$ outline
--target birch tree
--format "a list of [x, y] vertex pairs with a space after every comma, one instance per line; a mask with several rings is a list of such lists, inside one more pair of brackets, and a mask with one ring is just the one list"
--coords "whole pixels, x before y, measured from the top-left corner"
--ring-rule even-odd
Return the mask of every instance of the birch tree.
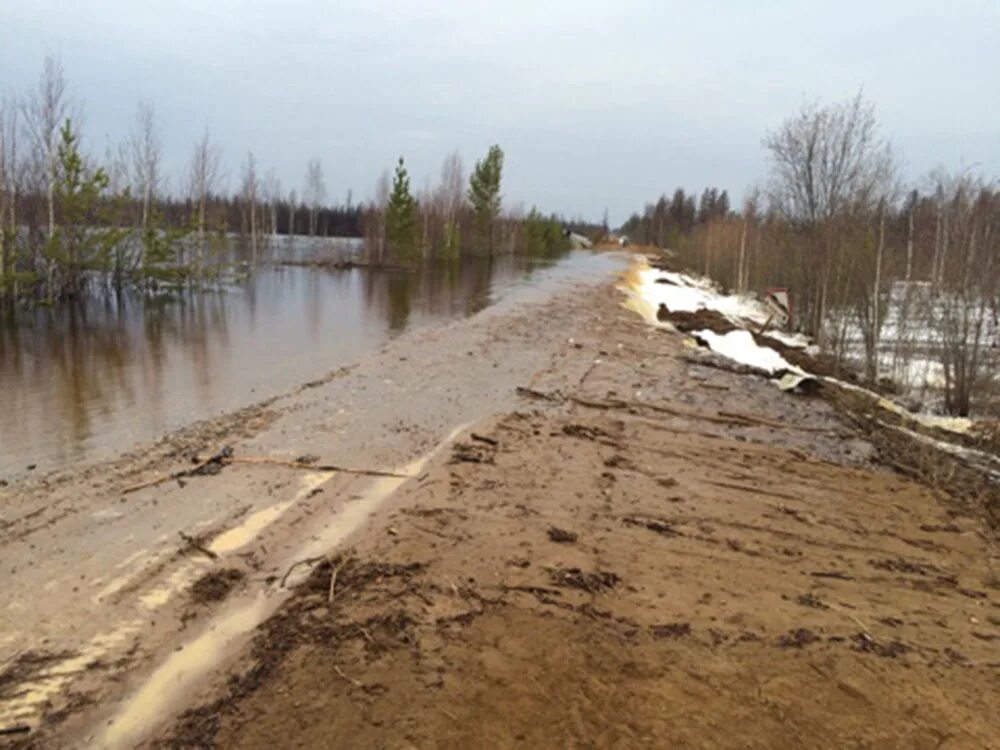
[[149, 227], [152, 206], [160, 186], [161, 140], [155, 121], [155, 112], [151, 103], [141, 101], [137, 108], [132, 130], [128, 138], [127, 147], [129, 170], [134, 193], [141, 203], [141, 230], [146, 231]]
[[189, 168], [188, 183], [188, 194], [196, 208], [197, 256], [195, 260], [196, 271], [200, 273], [204, 265], [207, 253], [207, 240], [206, 236], [207, 220], [207, 206], [209, 198], [212, 194], [220, 177], [221, 154], [219, 149], [212, 143], [208, 129], [206, 129], [194, 148]]
[[138, 225], [140, 238], [137, 264], [140, 269], [145, 269], [147, 264], [147, 254], [157, 242], [159, 238], [155, 236], [159, 228], [153, 220], [154, 205], [160, 185], [161, 141], [155, 121], [155, 112], [151, 103], [139, 102], [132, 128], [127, 138], [125, 148], [125, 161], [133, 194], [140, 202], [141, 210]]
[[256, 266], [258, 255], [258, 203], [261, 191], [260, 180], [257, 170], [256, 158], [252, 152], [248, 152], [247, 158], [243, 166], [241, 186], [241, 195], [244, 213], [248, 226], [250, 237], [252, 265]]
[[309, 208], [309, 236], [315, 236], [317, 232], [317, 219], [320, 208], [326, 198], [326, 189], [321, 162], [317, 157], [308, 162], [306, 176], [305, 187], [303, 196]]
[[23, 111], [25, 125], [37, 162], [35, 166], [37, 173], [42, 177], [47, 203], [47, 237], [51, 240], [56, 233], [55, 196], [59, 156], [58, 151], [60, 129], [71, 113], [64, 70], [58, 58], [50, 56], [45, 59], [42, 75], [35, 88], [25, 100]]
[[17, 235], [16, 212], [17, 190], [17, 109], [6, 100], [0, 102], [0, 302], [7, 298], [9, 289], [13, 286], [11, 276], [15, 266], [14, 251]]

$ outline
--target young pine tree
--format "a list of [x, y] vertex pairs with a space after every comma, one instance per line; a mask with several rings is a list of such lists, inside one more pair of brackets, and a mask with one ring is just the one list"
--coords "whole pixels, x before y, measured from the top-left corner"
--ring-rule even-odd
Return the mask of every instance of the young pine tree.
[[[58, 294], [74, 296], [81, 292], [86, 271], [109, 271], [116, 246], [124, 240], [127, 232], [117, 227], [111, 213], [117, 202], [108, 200], [104, 194], [110, 181], [104, 169], [89, 169], [79, 151], [77, 136], [70, 121], [66, 120], [60, 132], [57, 166], [59, 171], [53, 190], [54, 204], [58, 210], [59, 222], [43, 249], [48, 268], [48, 284], [47, 295], [50, 302]], [[57, 289], [57, 278], [62, 280]]]
[[474, 212], [479, 240], [492, 254], [494, 247], [495, 223], [501, 209], [501, 196], [500, 192], [504, 155], [499, 145], [494, 145], [489, 150], [485, 158], [477, 162], [471, 175], [468, 196]]
[[386, 235], [389, 251], [401, 262], [408, 263], [417, 260], [418, 253], [416, 223], [416, 202], [410, 190], [409, 177], [401, 156], [395, 170], [392, 186], [386, 209]]

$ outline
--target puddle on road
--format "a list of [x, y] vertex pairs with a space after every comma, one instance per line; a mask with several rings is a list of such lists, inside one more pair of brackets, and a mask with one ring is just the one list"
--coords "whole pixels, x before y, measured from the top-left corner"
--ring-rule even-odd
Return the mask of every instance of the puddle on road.
[[[211, 621], [200, 635], [169, 656], [125, 703], [106, 730], [99, 747], [112, 749], [133, 747], [157, 727], [170, 718], [175, 710], [191, 698], [193, 689], [243, 643], [246, 636], [272, 614], [291, 593], [290, 589], [308, 575], [309, 570], [302, 570], [297, 576], [288, 578], [285, 589], [273, 587], [248, 600], [233, 602]], [[329, 519], [319, 532], [280, 564], [279, 568], [287, 570], [295, 561], [327, 554], [362, 526], [403, 483], [417, 476], [434, 456], [469, 425], [460, 425], [431, 451], [395, 472], [408, 476], [377, 478], [369, 484], [359, 499], [350, 501]], [[252, 516], [241, 527], [251, 522]]]

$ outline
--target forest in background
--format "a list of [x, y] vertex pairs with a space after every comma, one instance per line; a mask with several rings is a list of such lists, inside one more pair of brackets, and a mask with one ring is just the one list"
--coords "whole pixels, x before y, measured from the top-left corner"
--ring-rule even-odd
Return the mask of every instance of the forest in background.
[[440, 187], [413, 193], [402, 157], [391, 182], [387, 172], [378, 182], [374, 201], [354, 203], [349, 192], [344, 204], [330, 204], [321, 159], [309, 160], [301, 190], [285, 190], [273, 169], [263, 169], [252, 152], [240, 163], [237, 189], [228, 191], [222, 149], [207, 132], [193, 145], [186, 172], [169, 180], [162, 167], [162, 137], [152, 104], [140, 103], [127, 138], [98, 158], [81, 148], [80, 108], [70, 94], [65, 72], [57, 59], [48, 58], [35, 88], [0, 101], [0, 307], [20, 303], [49, 303], [128, 286], [146, 290], [216, 281], [225, 272], [234, 238], [243, 245], [252, 267], [277, 235], [365, 237], [364, 261], [371, 265], [408, 265], [428, 259], [456, 259], [465, 254], [527, 253], [550, 258], [569, 248], [561, 218], [502, 204], [503, 151], [494, 145], [467, 178], [458, 153], [446, 158]]
[[956, 415], [1000, 411], [1000, 192], [995, 183], [969, 169], [950, 172], [940, 168], [915, 185], [903, 184], [899, 159], [882, 133], [873, 106], [860, 95], [851, 100], [827, 105], [809, 104], [763, 138], [769, 165], [768, 179], [733, 210], [726, 192], [709, 188], [697, 200], [680, 189], [632, 216], [620, 229], [635, 241], [652, 243], [675, 252], [685, 265], [738, 292], [784, 288], [790, 291], [794, 327], [810, 336], [840, 364], [858, 366], [869, 383], [887, 385], [893, 380], [917, 399], [943, 402], [926, 404]]

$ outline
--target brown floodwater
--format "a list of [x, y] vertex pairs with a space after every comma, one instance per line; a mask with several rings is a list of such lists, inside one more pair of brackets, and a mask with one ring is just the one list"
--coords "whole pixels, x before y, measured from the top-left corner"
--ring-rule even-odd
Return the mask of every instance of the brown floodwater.
[[[24, 310], [0, 322], [0, 479], [58, 468], [74, 461], [107, 458], [200, 419], [210, 418], [285, 391], [358, 359], [406, 330], [472, 315], [492, 305], [510, 303], [567, 283], [604, 276], [622, 264], [618, 257], [575, 251], [553, 262], [513, 257], [464, 259], [453, 264], [429, 264], [411, 273], [358, 269], [338, 270], [265, 264], [241, 281], [216, 290], [148, 296], [130, 293], [100, 295], [75, 304]], [[277, 252], [299, 254], [291, 244]]]

